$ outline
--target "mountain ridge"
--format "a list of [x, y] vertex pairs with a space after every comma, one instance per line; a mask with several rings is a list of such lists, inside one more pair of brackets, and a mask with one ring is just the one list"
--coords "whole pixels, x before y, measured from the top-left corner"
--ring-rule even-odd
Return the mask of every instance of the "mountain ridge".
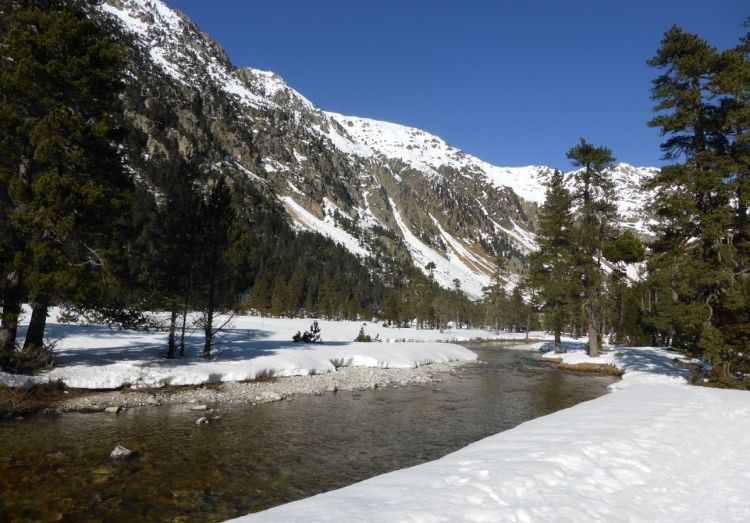
[[[426, 263], [436, 263], [437, 269], [429, 273], [444, 287], [460, 286], [472, 298], [480, 297], [493, 272], [495, 255], [509, 260], [508, 288], [513, 287], [529, 253], [535, 246], [533, 235], [538, 207], [544, 200], [543, 179], [554, 170], [547, 166], [497, 167], [447, 144], [443, 139], [414, 127], [324, 111], [289, 85], [274, 72], [232, 66], [224, 50], [185, 16], [158, 0], [109, 0], [98, 7], [100, 13], [113, 18], [134, 40], [133, 45], [153, 76], [173, 93], [175, 100], [170, 107], [176, 117], [163, 133], [139, 103], [132, 103], [126, 116], [146, 135], [146, 158], [168, 154], [168, 142], [175, 142], [180, 155], [214, 157], [214, 161], [234, 170], [244, 181], [262, 186], [279, 201], [294, 228], [322, 233], [362, 257], [407, 256], [426, 274]], [[648, 221], [641, 211], [642, 199], [634, 179], [654, 173], [653, 169], [620, 164], [613, 171], [623, 196], [618, 203], [628, 226], [645, 235]], [[143, 105], [168, 103], [143, 93]], [[201, 112], [192, 109], [198, 99]], [[132, 74], [141, 79], [144, 70]]]

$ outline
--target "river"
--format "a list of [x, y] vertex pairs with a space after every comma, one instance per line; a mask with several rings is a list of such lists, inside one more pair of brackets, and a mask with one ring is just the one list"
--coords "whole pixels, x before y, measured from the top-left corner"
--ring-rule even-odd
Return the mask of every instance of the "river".
[[[369, 391], [328, 393], [318, 396], [298, 396], [288, 400], [258, 405], [215, 405], [222, 418], [206, 426], [194, 425], [200, 414], [185, 406], [136, 407], [116, 416], [102, 413], [72, 413], [36, 416], [0, 424], [0, 520], [87, 521], [219, 521], [334, 489], [380, 474], [438, 458], [482, 438], [513, 427], [523, 422], [603, 395], [614, 378], [565, 372], [538, 362], [537, 354], [485, 344], [468, 346], [479, 355], [479, 363], [464, 366], [435, 383]], [[118, 443], [136, 452], [132, 459], [113, 462], [108, 455]]]

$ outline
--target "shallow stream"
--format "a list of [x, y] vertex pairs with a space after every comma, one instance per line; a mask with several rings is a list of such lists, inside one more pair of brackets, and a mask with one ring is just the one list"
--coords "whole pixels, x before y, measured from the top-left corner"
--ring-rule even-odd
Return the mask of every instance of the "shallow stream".
[[[203, 413], [191, 411], [189, 406], [136, 407], [118, 415], [82, 413], [37, 416], [0, 424], [0, 521], [220, 521], [340, 487], [380, 474], [438, 458], [470, 443], [530, 420], [602, 395], [614, 378], [563, 372], [537, 361], [538, 356], [530, 352], [507, 350], [488, 344], [468, 346], [479, 355], [481, 363], [463, 366], [437, 383], [369, 391], [328, 393], [318, 396], [297, 396], [292, 399], [260, 405], [215, 405], [222, 418], [202, 427], [193, 423]], [[118, 443], [136, 452], [133, 458], [121, 461], [110, 460], [109, 453]]]

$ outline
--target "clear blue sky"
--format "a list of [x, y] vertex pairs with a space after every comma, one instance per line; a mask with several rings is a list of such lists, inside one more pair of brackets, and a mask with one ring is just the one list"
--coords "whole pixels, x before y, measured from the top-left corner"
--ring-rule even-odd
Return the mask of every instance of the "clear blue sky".
[[617, 159], [638, 165], [661, 165], [658, 132], [645, 126], [651, 115], [650, 85], [656, 73], [644, 64], [654, 53], [664, 32], [674, 23], [701, 36], [720, 49], [734, 46], [747, 30], [740, 24], [750, 13], [748, 0], [485, 0], [254, 0], [166, 0], [169, 5], [185, 13], [226, 49], [233, 64], [274, 71], [284, 77], [290, 85], [325, 110], [395, 122], [420, 128], [442, 137], [451, 144], [492, 163], [507, 166], [542, 164], [568, 169], [565, 153], [581, 136], [596, 144], [611, 147]]

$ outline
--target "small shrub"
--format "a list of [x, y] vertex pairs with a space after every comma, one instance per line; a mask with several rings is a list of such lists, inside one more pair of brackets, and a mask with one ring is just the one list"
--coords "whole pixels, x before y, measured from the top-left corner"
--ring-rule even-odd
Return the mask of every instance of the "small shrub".
[[275, 378], [275, 369], [264, 369], [258, 372], [257, 372], [255, 376], [254, 381], [259, 382], [272, 382], [276, 381]]
[[59, 340], [52, 341], [48, 340], [40, 347], [36, 347], [24, 348], [17, 346], [15, 350], [6, 357], [0, 364], [4, 370], [13, 373], [29, 374], [38, 371], [52, 368], [54, 361], [54, 350]]
[[305, 331], [304, 333], [297, 332], [293, 337], [293, 342], [298, 343], [321, 343], [322, 339], [320, 334], [321, 330], [316, 319], [311, 326], [309, 331]]
[[65, 391], [65, 387], [62, 382], [58, 381], [36, 385], [28, 389], [22, 389], [0, 385], [0, 419], [7, 418], [18, 415], [35, 412], [39, 411], [52, 405], [64, 395]]
[[341, 357], [339, 358], [332, 358], [329, 360], [333, 365], [336, 369], [343, 367], [347, 367], [351, 365], [353, 361], [353, 358], [347, 358]]
[[363, 325], [354, 341], [357, 342], [377, 342], [381, 341], [379, 337], [379, 334], [375, 336], [375, 338], [371, 337], [370, 335], [366, 334], [364, 329], [364, 325]]

